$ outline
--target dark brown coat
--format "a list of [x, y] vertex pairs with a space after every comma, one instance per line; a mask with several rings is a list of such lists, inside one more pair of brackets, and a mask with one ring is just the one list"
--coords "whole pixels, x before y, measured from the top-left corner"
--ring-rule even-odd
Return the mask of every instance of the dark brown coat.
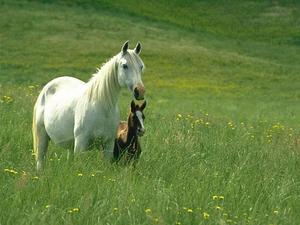
[[118, 161], [120, 158], [124, 157], [126, 161], [130, 162], [129, 161], [138, 159], [141, 153], [141, 148], [140, 144], [139, 139], [145, 132], [143, 124], [143, 121], [137, 117], [141, 117], [142, 114], [142, 120], [145, 118], [143, 112], [146, 105], [146, 101], [140, 106], [136, 104], [132, 100], [131, 105], [131, 110], [129, 114], [127, 122], [125, 121], [121, 121], [118, 126], [117, 137], [115, 140], [114, 153], [114, 159]]

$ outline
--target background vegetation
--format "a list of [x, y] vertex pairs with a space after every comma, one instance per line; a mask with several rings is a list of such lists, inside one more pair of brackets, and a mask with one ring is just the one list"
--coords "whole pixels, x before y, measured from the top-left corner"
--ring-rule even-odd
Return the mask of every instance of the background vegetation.
[[[196, 224], [297, 224], [300, 220], [300, 167], [299, 163], [300, 125], [300, 6], [298, 1], [249, 1], [195, 1], [166, 1], [103, 0], [91, 1], [68, 0], [60, 1], [12, 1], [0, 0], [0, 220], [0, 224]], [[66, 151], [53, 145], [49, 148], [46, 171], [42, 174], [36, 174], [32, 148], [31, 125], [33, 105], [40, 90], [50, 80], [61, 75], [71, 75], [86, 81], [102, 63], [119, 52], [124, 40], [130, 40], [132, 49], [138, 40], [142, 43], [142, 56], [147, 68], [143, 78], [147, 89], [146, 134], [142, 140], [143, 153], [136, 168], [112, 165], [104, 160], [99, 152], [92, 151], [82, 155], [71, 165], [66, 162]], [[131, 95], [123, 90], [120, 103], [122, 118], [126, 118]]]

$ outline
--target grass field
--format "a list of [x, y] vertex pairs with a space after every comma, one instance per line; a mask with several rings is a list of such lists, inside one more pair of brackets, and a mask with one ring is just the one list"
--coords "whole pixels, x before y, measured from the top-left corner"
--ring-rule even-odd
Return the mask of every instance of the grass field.
[[[289, 224], [293, 225], [300, 224], [300, 24], [300, 5], [298, 1], [288, 0], [271, 1], [237, 0], [200, 1], [192, 0], [161, 1], [107, 0], [88, 1], [70, 0], [18, 1], [0, 0], [0, 224], [137, 224], [170, 224], [177, 225], [200, 224]], [[87, 81], [99, 66], [119, 51], [125, 40], [130, 40], [131, 48], [140, 40], [142, 44], [142, 57], [147, 68], [143, 78], [147, 90], [146, 133], [142, 140], [142, 155], [135, 169], [106, 162], [98, 151], [91, 151], [76, 158], [73, 164], [66, 163], [67, 151], [50, 144], [47, 160], [47, 167], [43, 174], [36, 174], [32, 148], [31, 125], [33, 106], [39, 92], [48, 81], [60, 75], [70, 75]], [[124, 90], [120, 99], [121, 115], [125, 120], [131, 99], [129, 93]]]

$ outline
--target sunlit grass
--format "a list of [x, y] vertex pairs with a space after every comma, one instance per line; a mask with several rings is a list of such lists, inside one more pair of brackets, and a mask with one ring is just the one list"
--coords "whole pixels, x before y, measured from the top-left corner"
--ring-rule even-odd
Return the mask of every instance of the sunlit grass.
[[[200, 3], [191, 1], [189, 7], [180, 1], [174, 1], [169, 8], [165, 7], [168, 2], [137, 4], [133, 1], [96, 1], [83, 3], [78, 1], [51, 2], [25, 1], [2, 1], [0, 9], [1, 44], [0, 74], [0, 224], [178, 224], [296, 224], [299, 220], [300, 173], [299, 88], [299, 48], [291, 21], [297, 21], [299, 16], [297, 4], [279, 1], [273, 5], [269, 2], [239, 1], [231, 4], [228, 12], [240, 12], [237, 14], [225, 13], [227, 3], [220, 0], [214, 8], [209, 1]], [[123, 42], [128, 39], [132, 48], [137, 40], [142, 42], [142, 56], [147, 68], [143, 80], [147, 88], [146, 135], [141, 139], [142, 155], [136, 167], [111, 164], [103, 159], [101, 152], [95, 149], [75, 158], [74, 163], [67, 162], [67, 151], [50, 143], [45, 172], [36, 174], [32, 145], [31, 126], [33, 105], [43, 85], [56, 76], [71, 75], [87, 81], [99, 66], [119, 51]], [[129, 108], [130, 94], [123, 91], [120, 102], [121, 113], [124, 120]], [[178, 15], [186, 15], [181, 18], [169, 12], [181, 5]], [[250, 15], [246, 15], [239, 10], [249, 6]], [[288, 16], [281, 22], [275, 15]], [[200, 14], [202, 19], [195, 23], [191, 23]], [[256, 23], [260, 23], [258, 31], [252, 30]], [[199, 4], [203, 7], [199, 11], [192, 7]], [[248, 18], [257, 15], [255, 21]], [[157, 3], [159, 7], [152, 16]], [[120, 11], [115, 11], [118, 4]]]

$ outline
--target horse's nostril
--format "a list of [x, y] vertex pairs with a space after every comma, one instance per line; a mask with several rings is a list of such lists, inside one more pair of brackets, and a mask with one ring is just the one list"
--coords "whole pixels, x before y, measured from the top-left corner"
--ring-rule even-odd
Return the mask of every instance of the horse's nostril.
[[138, 131], [140, 133], [144, 133], [145, 132], [144, 129], [139, 128]]
[[134, 94], [135, 98], [138, 98], [139, 96], [139, 92], [137, 88], [134, 89]]

